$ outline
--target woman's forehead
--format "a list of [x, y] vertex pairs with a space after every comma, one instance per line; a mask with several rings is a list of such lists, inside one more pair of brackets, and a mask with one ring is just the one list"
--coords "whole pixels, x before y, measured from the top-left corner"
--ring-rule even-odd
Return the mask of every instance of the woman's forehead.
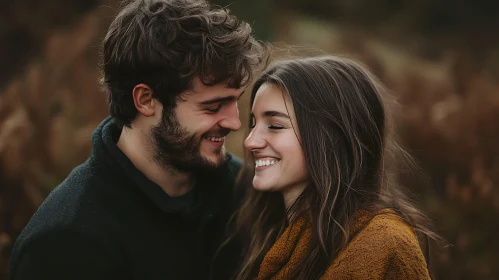
[[287, 94], [283, 94], [283, 92], [280, 87], [274, 84], [270, 83], [263, 83], [259, 88], [255, 95], [254, 101], [252, 106], [253, 110], [262, 108], [266, 108], [273, 107], [271, 108], [280, 107], [286, 108], [285, 107], [289, 106], [289, 98]]

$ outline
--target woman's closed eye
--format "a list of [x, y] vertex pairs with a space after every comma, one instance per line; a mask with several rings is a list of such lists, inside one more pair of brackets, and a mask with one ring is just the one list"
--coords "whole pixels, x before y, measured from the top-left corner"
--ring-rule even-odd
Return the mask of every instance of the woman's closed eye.
[[277, 124], [273, 124], [271, 125], [267, 128], [277, 130], [286, 128], [282, 125]]
[[[270, 129], [275, 130], [277, 130], [284, 129], [285, 127], [281, 125], [271, 125], [267, 127]], [[251, 129], [255, 128], [256, 125], [253, 123], [252, 122], [249, 126], [250, 130]]]

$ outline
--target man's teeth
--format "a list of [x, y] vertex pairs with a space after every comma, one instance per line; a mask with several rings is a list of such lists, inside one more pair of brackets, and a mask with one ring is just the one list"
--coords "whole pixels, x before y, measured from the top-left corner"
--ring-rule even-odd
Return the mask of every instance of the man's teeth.
[[215, 137], [204, 137], [207, 139], [215, 142], [219, 142], [223, 140], [224, 140], [225, 137], [217, 137], [219, 138]]
[[254, 167], [267, 166], [273, 165], [279, 162], [281, 160], [256, 160], [256, 166]]

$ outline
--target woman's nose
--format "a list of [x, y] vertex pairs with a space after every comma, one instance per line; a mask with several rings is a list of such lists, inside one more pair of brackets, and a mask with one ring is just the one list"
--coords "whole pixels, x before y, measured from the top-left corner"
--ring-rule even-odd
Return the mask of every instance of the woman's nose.
[[261, 135], [259, 135], [258, 131], [254, 129], [255, 130], [252, 130], [244, 142], [244, 146], [247, 147], [245, 148], [251, 151], [261, 149], [265, 147], [265, 141]]

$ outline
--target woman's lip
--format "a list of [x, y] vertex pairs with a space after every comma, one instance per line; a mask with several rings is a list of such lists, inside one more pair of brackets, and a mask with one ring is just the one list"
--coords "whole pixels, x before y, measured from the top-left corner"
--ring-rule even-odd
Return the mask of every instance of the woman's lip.
[[280, 160], [271, 160], [276, 162], [275, 163], [270, 165], [265, 165], [259, 166], [257, 167], [255, 162], [255, 170], [258, 171], [266, 169], [270, 167], [272, 167], [280, 162]]
[[277, 161], [275, 160], [279, 161], [281, 159], [279, 158], [278, 158], [270, 156], [262, 156], [258, 157], [255, 157], [255, 161], [258, 160], [272, 160]]
[[263, 166], [259, 166], [255, 168], [255, 171], [260, 171], [273, 167], [277, 164], [279, 163], [275, 163], [274, 165], [270, 165], [266, 166], [268, 165]]

